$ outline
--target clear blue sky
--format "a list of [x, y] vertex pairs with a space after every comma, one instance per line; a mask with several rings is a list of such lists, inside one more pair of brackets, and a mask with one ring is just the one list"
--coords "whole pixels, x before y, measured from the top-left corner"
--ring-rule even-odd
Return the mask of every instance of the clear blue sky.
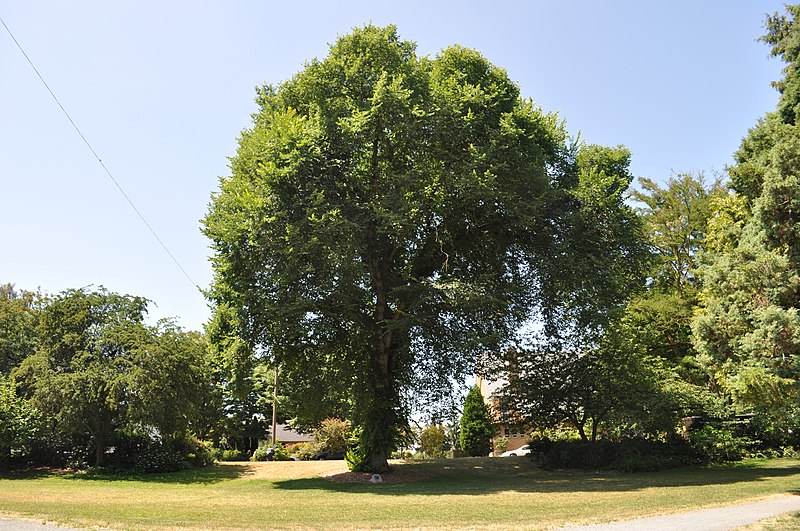
[[[633, 153], [633, 174], [663, 181], [674, 172], [723, 170], [749, 127], [774, 106], [778, 95], [768, 84], [779, 77], [782, 66], [756, 38], [763, 33], [763, 14], [782, 9], [782, 1], [674, 1], [380, 2], [163, 2], [141, 1], [19, 2], [0, 3], [0, 14], [114, 176], [196, 283], [205, 288], [211, 280], [207, 243], [198, 225], [235, 149], [238, 133], [249, 125], [255, 86], [287, 79], [313, 57], [323, 57], [337, 36], [365, 23], [396, 24], [403, 37], [417, 42], [419, 54], [433, 54], [454, 42], [480, 51], [521, 86], [522, 93], [549, 111], [558, 111], [570, 130], [592, 143], [627, 146]], [[204, 300], [143, 225], [61, 113], [4, 29], [0, 29], [0, 281], [52, 293], [93, 284], [152, 299], [152, 317], [174, 316], [187, 329], [200, 329], [210, 313]]]

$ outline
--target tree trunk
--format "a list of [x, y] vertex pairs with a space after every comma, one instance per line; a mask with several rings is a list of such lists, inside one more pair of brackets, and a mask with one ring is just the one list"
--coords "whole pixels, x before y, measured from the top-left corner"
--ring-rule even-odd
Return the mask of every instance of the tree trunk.
[[[370, 387], [365, 406], [360, 447], [366, 458], [364, 464], [369, 471], [379, 473], [389, 471], [388, 459], [395, 443], [400, 421], [396, 406], [395, 379], [394, 368], [396, 341], [392, 327], [386, 325], [399, 318], [403, 311], [403, 304], [399, 303], [393, 309], [393, 303], [390, 299], [393, 262], [401, 247], [397, 242], [392, 243], [378, 230], [379, 220], [372, 220], [368, 225], [365, 236], [368, 248], [368, 263], [375, 303], [375, 307], [372, 316], [372, 346], [370, 374], [368, 380]], [[381, 144], [385, 140], [382, 122], [377, 121], [371, 147], [372, 152], [370, 168], [372, 194], [377, 207], [382, 200], [380, 160]]]
[[366, 454], [366, 464], [369, 471], [379, 473], [389, 471], [388, 458], [392, 449], [397, 428], [392, 368], [391, 333], [383, 330], [383, 326], [378, 326], [374, 332], [374, 344], [373, 361], [370, 380], [371, 387], [368, 407], [362, 433], [361, 444], [362, 449]]
[[105, 442], [104, 437], [96, 436], [95, 439], [95, 467], [103, 467], [105, 460]]
[[106, 408], [99, 413], [99, 417], [95, 418], [96, 424], [93, 424], [91, 421], [87, 423], [88, 428], [94, 442], [95, 450], [95, 467], [100, 467], [104, 466], [105, 460], [106, 442], [111, 431], [111, 427], [113, 419], [113, 412]]
[[578, 419], [577, 415], [573, 413], [568, 415], [570, 419], [573, 423], [579, 434], [583, 442], [590, 442], [585, 432], [586, 415], [584, 413], [581, 419]]
[[278, 387], [279, 369], [276, 363], [274, 370], [274, 383], [273, 392], [272, 415], [272, 423], [271, 427], [272, 435], [272, 446], [275, 447], [277, 440], [276, 434], [277, 424], [277, 407]]

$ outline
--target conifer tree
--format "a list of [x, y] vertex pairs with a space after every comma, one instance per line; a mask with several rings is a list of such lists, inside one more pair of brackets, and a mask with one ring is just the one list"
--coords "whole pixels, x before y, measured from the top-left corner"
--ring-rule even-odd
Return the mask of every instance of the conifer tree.
[[735, 157], [737, 164], [729, 170], [744, 222], [734, 231], [712, 240], [721, 240], [727, 243], [710, 254], [708, 264], [703, 270], [704, 290], [701, 295], [702, 308], [693, 321], [694, 342], [699, 358], [714, 377], [720, 391], [731, 398], [737, 408], [761, 411], [777, 422], [798, 418], [797, 400], [800, 360], [800, 217], [800, 139], [796, 111], [800, 106], [800, 93], [798, 79], [800, 28], [798, 21], [800, 6], [787, 6], [789, 17], [776, 14], [767, 18], [767, 34], [761, 39], [772, 46], [772, 54], [787, 62], [784, 79], [774, 84], [781, 94], [776, 111], [769, 114], [748, 133]]
[[491, 439], [496, 431], [489, 412], [477, 385], [471, 388], [465, 399], [464, 410], [460, 426], [460, 443], [462, 450], [470, 456], [485, 456], [489, 454], [492, 448]]

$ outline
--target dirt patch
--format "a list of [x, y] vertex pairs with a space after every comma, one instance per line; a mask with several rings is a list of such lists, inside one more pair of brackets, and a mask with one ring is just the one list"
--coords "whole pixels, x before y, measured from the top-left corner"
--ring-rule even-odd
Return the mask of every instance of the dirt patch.
[[[348, 472], [345, 460], [333, 461], [241, 462], [229, 463], [225, 462], [216, 464], [221, 467], [234, 466], [243, 471], [241, 477], [245, 479], [266, 479], [276, 481], [285, 480], [304, 479], [318, 477], [337, 483], [370, 483], [372, 473], [364, 473]], [[382, 475], [383, 483], [398, 483], [416, 481], [427, 478], [429, 474], [413, 465], [393, 466], [391, 471]]]
[[345, 461], [287, 461], [283, 462], [263, 462], [219, 463], [218, 466], [237, 466], [244, 470], [242, 477], [248, 479], [264, 479], [276, 481], [285, 480], [303, 479], [329, 475], [347, 471], [347, 467]]
[[[421, 480], [426, 478], [427, 474], [419, 470], [415, 470], [409, 467], [404, 467], [400, 468], [396, 468], [387, 473], [381, 475], [383, 483], [401, 483]], [[344, 472], [322, 476], [327, 480], [338, 483], [370, 483], [373, 474], [369, 473], [351, 472]]]

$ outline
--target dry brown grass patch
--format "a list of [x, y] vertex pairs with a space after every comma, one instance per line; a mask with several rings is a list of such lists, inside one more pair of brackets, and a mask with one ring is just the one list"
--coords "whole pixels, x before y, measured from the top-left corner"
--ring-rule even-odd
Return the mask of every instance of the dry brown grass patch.
[[244, 468], [241, 478], [249, 479], [282, 480], [305, 479], [311, 477], [327, 476], [348, 471], [345, 461], [279, 461], [275, 462], [234, 462], [218, 463], [219, 466], [230, 466]]

